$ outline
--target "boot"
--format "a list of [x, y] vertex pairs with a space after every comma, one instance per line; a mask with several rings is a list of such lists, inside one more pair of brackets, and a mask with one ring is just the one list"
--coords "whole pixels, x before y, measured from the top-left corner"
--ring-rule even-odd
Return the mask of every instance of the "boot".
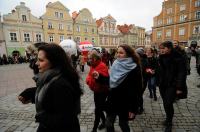
[[101, 123], [98, 127], [99, 130], [101, 130], [105, 128], [105, 123]]

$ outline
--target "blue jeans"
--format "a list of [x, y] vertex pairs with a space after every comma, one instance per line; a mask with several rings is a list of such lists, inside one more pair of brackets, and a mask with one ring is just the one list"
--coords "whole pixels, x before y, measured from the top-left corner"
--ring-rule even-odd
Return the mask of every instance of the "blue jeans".
[[153, 76], [149, 78], [148, 81], [148, 87], [150, 94], [151, 99], [153, 97], [155, 98], [153, 99], [157, 99], [156, 92], [156, 77]]

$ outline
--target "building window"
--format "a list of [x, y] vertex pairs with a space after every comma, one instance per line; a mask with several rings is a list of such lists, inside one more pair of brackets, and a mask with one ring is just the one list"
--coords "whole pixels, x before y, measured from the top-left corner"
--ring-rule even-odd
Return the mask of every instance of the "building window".
[[85, 36], [85, 40], [88, 40], [87, 36], [86, 38]]
[[63, 30], [63, 24], [59, 24], [59, 25], [58, 29], [61, 30]]
[[185, 35], [185, 28], [179, 28], [179, 36], [181, 36]]
[[104, 38], [104, 44], [107, 45], [108, 45], [107, 38]]
[[162, 20], [158, 20], [158, 26], [162, 25]]
[[61, 35], [60, 38], [60, 42], [64, 40], [64, 35]]
[[200, 0], [196, 0], [195, 3], [195, 7], [200, 7]]
[[193, 30], [193, 34], [197, 34], [200, 33], [200, 25], [195, 25], [197, 26], [194, 26]]
[[200, 11], [196, 11], [195, 14], [196, 12], [195, 16], [196, 14], [196, 19], [200, 19]]
[[77, 32], [80, 32], [80, 28], [81, 27], [77, 26]]
[[93, 27], [92, 29], [92, 33], [93, 35], [95, 31]]
[[167, 14], [171, 14], [172, 12], [172, 8], [168, 8], [167, 10]]
[[103, 40], [101, 36], [100, 40], [100, 44], [103, 44]]
[[60, 13], [60, 18], [63, 18], [63, 13]]
[[49, 42], [53, 42], [54, 40], [54, 36], [53, 35], [49, 35]]
[[92, 42], [94, 45], [95, 41], [95, 38], [92, 38]]
[[167, 18], [167, 24], [172, 24], [172, 18], [170, 17], [171, 18]]
[[182, 5], [180, 5], [180, 11], [182, 11], [186, 10], [186, 5], [184, 4]]
[[167, 30], [166, 33], [166, 37], [171, 37], [171, 30]]
[[28, 33], [24, 33], [24, 41], [26, 42], [30, 42], [30, 34]]
[[42, 41], [41, 36], [41, 34], [36, 34], [36, 40], [37, 42], [41, 42]]
[[180, 15], [180, 19], [179, 17], [180, 22], [184, 22], [187, 16], [185, 15]]
[[22, 19], [23, 21], [27, 21], [26, 16], [27, 15], [22, 15]]
[[17, 41], [17, 37], [16, 33], [10, 33], [10, 40], [13, 41]]
[[71, 35], [70, 37], [69, 35], [68, 39], [72, 39]]
[[59, 17], [58, 12], [55, 12], [55, 17], [58, 18]]
[[88, 28], [87, 27], [84, 29], [86, 34], [88, 32]]
[[158, 31], [157, 34], [157, 39], [160, 39], [162, 36], [162, 31]]
[[52, 29], [53, 27], [52, 23], [50, 22], [48, 22], [48, 29]]
[[67, 31], [71, 31], [71, 26], [69, 25], [67, 25]]

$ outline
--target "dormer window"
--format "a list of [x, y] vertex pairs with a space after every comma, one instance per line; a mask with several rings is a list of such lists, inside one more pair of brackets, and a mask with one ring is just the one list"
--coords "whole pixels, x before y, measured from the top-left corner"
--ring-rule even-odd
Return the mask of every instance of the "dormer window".
[[26, 16], [27, 15], [22, 15], [22, 19], [23, 21], [27, 21]]

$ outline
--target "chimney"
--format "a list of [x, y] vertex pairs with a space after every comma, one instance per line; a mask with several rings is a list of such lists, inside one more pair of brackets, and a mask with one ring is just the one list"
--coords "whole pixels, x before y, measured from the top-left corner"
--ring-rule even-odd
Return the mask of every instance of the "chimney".
[[15, 13], [15, 10], [14, 9], [10, 12]]
[[20, 5], [25, 6], [25, 2], [20, 2]]

